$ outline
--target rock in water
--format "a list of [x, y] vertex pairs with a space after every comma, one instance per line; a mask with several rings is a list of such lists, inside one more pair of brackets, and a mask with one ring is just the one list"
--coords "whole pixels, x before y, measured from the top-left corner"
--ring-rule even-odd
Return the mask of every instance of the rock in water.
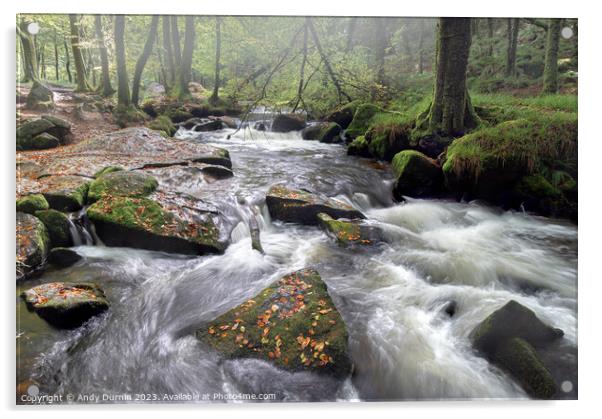
[[341, 127], [337, 124], [333, 122], [320, 122], [313, 125], [307, 127], [302, 130], [302, 138], [306, 140], [317, 140], [324, 143], [333, 143], [341, 141], [340, 134], [342, 131]]
[[435, 161], [417, 151], [411, 150], [405, 150], [396, 154], [392, 162], [392, 170], [397, 180], [396, 180], [393, 192], [395, 198], [399, 201], [403, 200], [403, 196], [420, 197], [431, 196], [437, 193], [441, 189], [443, 178], [443, 174], [440, 168]]
[[273, 119], [271, 130], [274, 132], [285, 132], [302, 130], [306, 125], [305, 116], [298, 114], [279, 114]]
[[59, 211], [52, 209], [36, 211], [35, 216], [43, 222], [49, 234], [51, 247], [67, 247], [72, 245], [72, 241], [70, 231], [71, 224], [67, 215]]
[[142, 197], [146, 196], [155, 191], [158, 185], [157, 180], [152, 176], [142, 172], [120, 171], [116, 171], [103, 174], [91, 183], [88, 192], [88, 202], [93, 203], [105, 196], [115, 196]]
[[269, 190], [266, 197], [266, 202], [271, 216], [276, 219], [287, 222], [291, 222], [310, 225], [317, 225], [319, 221], [317, 217], [318, 213], [324, 213], [334, 218], [365, 219], [363, 214], [349, 205], [331, 198], [322, 197], [302, 190], [291, 189], [282, 185], [274, 185]]
[[380, 241], [380, 230], [375, 227], [364, 224], [362, 220], [354, 220], [334, 219], [327, 214], [323, 213], [319, 213], [317, 216], [320, 222], [320, 225], [324, 228], [336, 238], [337, 242], [340, 246], [345, 247], [354, 244], [369, 245], [374, 243]]
[[61, 247], [57, 247], [50, 250], [48, 258], [48, 262], [56, 266], [61, 267], [67, 267], [71, 266], [83, 258], [78, 253], [68, 248]]
[[50, 241], [47, 230], [43, 223], [37, 218], [32, 215], [20, 212], [17, 212], [16, 219], [16, 272], [17, 280], [21, 279], [27, 274], [33, 271], [43, 264], [48, 252], [50, 245]]
[[97, 285], [86, 283], [72, 283], [56, 282], [37, 286], [26, 291], [21, 294], [28, 308], [36, 313], [50, 324], [60, 328], [76, 328], [92, 317], [105, 311], [110, 307], [103, 291]]
[[49, 204], [50, 208], [60, 211], [75, 211], [80, 209], [85, 205], [87, 197], [89, 183], [89, 179], [84, 177], [67, 175], [63, 176], [48, 176], [39, 180], [39, 188]]
[[318, 272], [312, 269], [304, 269], [285, 276], [252, 298], [210, 322], [207, 326], [197, 331], [196, 336], [228, 358], [238, 358], [249, 357], [262, 359], [272, 363], [281, 368], [294, 371], [312, 371], [331, 374], [338, 377], [346, 376], [351, 372], [352, 364], [348, 356], [347, 343], [348, 337], [346, 328], [328, 293], [327, 286], [322, 280]]
[[26, 104], [26, 108], [34, 110], [49, 110], [55, 107], [54, 106], [53, 93], [48, 87], [35, 80], [27, 97]]

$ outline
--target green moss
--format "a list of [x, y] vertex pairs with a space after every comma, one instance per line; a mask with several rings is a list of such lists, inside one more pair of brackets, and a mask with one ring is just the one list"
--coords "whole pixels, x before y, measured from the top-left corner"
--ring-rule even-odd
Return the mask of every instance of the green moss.
[[337, 376], [344, 376], [350, 373], [351, 363], [347, 354], [347, 330], [328, 293], [327, 288], [317, 272], [311, 269], [304, 269], [285, 276], [252, 298], [215, 319], [196, 333], [198, 338], [229, 358], [250, 357], [263, 359], [285, 369], [296, 371], [304, 370], [327, 373]]
[[98, 178], [103, 175], [106, 174], [110, 173], [124, 170], [125, 169], [119, 166], [108, 166], [96, 172], [93, 176], [94, 178]]
[[530, 396], [540, 399], [550, 399], [556, 394], [557, 390], [556, 385], [552, 376], [542, 362], [534, 348], [527, 342], [520, 338], [513, 338], [504, 342], [495, 353], [494, 361], [513, 376], [521, 385]]
[[368, 145], [364, 135], [361, 135], [354, 139], [348, 146], [347, 155], [355, 155], [365, 157], [370, 157], [370, 153]]
[[42, 222], [46, 227], [50, 240], [51, 247], [66, 247], [71, 245], [70, 224], [67, 215], [59, 211], [51, 209], [36, 211], [35, 216], [42, 221]]
[[49, 208], [49, 205], [43, 195], [39, 194], [34, 194], [30, 195], [27, 195], [20, 198], [16, 201], [16, 211], [21, 212], [32, 214], [39, 210], [45, 210]]
[[408, 166], [411, 160], [415, 158], [424, 158], [425, 156], [421, 153], [417, 151], [413, 150], [406, 150], [396, 154], [393, 158], [391, 167], [394, 175], [397, 179], [398, 178], [403, 175], [404, 171]]
[[17, 212], [16, 219], [16, 274], [18, 280], [22, 278], [27, 274], [36, 269], [43, 263], [49, 251], [50, 243], [48, 232], [45, 226], [39, 219], [32, 215], [20, 212]]
[[91, 203], [95, 202], [103, 197], [108, 195], [113, 196], [143, 197], [152, 193], [157, 188], [158, 184], [157, 180], [153, 176], [140, 172], [120, 171], [117, 171], [104, 174], [93, 181], [90, 185], [88, 193], [88, 202]]
[[319, 213], [317, 216], [321, 226], [336, 237], [337, 243], [344, 248], [353, 243], [364, 244], [372, 244], [372, 240], [364, 235], [359, 221], [355, 220], [350, 221], [346, 221], [334, 219], [327, 214], [323, 213]]
[[369, 127], [372, 117], [377, 113], [382, 112], [381, 108], [375, 105], [367, 103], [369, 104], [363, 104], [357, 107], [356, 111], [352, 120], [346, 131], [346, 135], [350, 138], [355, 138], [358, 136], [365, 134]]
[[165, 115], [161, 115], [149, 123], [148, 127], [154, 130], [161, 131], [165, 133], [167, 137], [173, 136], [177, 130], [177, 129], [173, 123], [170, 118]]
[[127, 106], [119, 105], [114, 109], [113, 113], [113, 117], [116, 124], [123, 128], [128, 126], [133, 123], [134, 124], [139, 124], [144, 122], [148, 117], [144, 112], [132, 106]]
[[184, 122], [185, 121], [193, 117], [193, 115], [191, 112], [175, 107], [177, 108], [172, 108], [168, 109], [165, 113], [165, 116], [169, 119], [174, 123]]
[[537, 174], [538, 175], [527, 176], [523, 177], [515, 189], [520, 193], [529, 196], [535, 196], [541, 198], [559, 198], [561, 194], [560, 190], [556, 188], [541, 175]]
[[85, 205], [87, 197], [89, 182], [82, 181], [81, 178], [74, 176], [59, 176], [60, 180], [56, 180], [57, 177], [49, 177], [51, 186], [49, 190], [43, 193], [51, 208], [60, 211], [74, 211], [80, 209]]

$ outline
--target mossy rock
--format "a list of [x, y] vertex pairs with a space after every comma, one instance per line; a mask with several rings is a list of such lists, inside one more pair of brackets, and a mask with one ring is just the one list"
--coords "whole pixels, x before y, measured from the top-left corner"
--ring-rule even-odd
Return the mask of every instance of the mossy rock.
[[306, 127], [306, 123], [305, 116], [298, 114], [278, 114], [274, 119], [271, 127], [271, 131], [276, 132], [281, 132], [298, 131], [303, 129]]
[[144, 197], [157, 190], [158, 182], [154, 177], [145, 173], [136, 171], [116, 171], [104, 174], [99, 177], [90, 184], [88, 192], [88, 203], [93, 203], [105, 196]]
[[574, 191], [565, 189], [568, 197], [572, 198], [573, 203], [564, 195], [562, 187], [576, 188], [577, 184], [572, 178], [556, 188], [543, 176], [539, 174], [536, 175], [526, 176], [521, 179], [513, 190], [515, 202], [513, 206], [522, 206], [525, 210], [539, 213], [545, 215], [566, 216], [570, 218], [576, 218], [577, 212], [577, 199], [576, 195], [570, 195]]
[[533, 311], [525, 307], [513, 300], [511, 300], [501, 308], [495, 311], [485, 319], [471, 332], [470, 336], [474, 348], [491, 358], [502, 343], [511, 338], [519, 338], [523, 339], [536, 347], [553, 341], [563, 336], [563, 331], [549, 326], [544, 323], [537, 317]]
[[361, 135], [356, 138], [348, 145], [347, 154], [352, 155], [363, 157], [371, 157], [371, 154], [369, 150], [369, 145], [366, 140], [364, 135]]
[[51, 129], [55, 125], [47, 119], [43, 118], [35, 118], [26, 121], [20, 125], [18, 127], [16, 131], [17, 142], [32, 138]]
[[180, 123], [185, 121], [193, 117], [192, 113], [188, 111], [181, 108], [170, 108], [165, 112], [165, 116], [166, 116], [174, 123]]
[[362, 220], [335, 219], [324, 213], [319, 213], [317, 217], [321, 226], [330, 234], [335, 237], [339, 246], [346, 247], [353, 245], [371, 245], [381, 240], [380, 230], [375, 227], [364, 224]]
[[215, 319], [196, 333], [197, 338], [211, 347], [227, 358], [258, 358], [290, 371], [306, 371], [327, 374], [337, 377], [344, 377], [350, 374], [352, 366], [347, 347], [348, 334], [344, 323], [329, 295], [327, 287], [316, 270], [304, 269], [285, 276], [250, 299]]
[[31, 272], [37, 269], [44, 263], [50, 247], [50, 241], [47, 230], [43, 223], [33, 215], [20, 212], [17, 212], [16, 217], [16, 272], [17, 280], [21, 279]]
[[114, 121], [119, 127], [123, 128], [127, 127], [131, 125], [139, 125], [144, 123], [148, 118], [146, 113], [138, 109], [133, 106], [128, 106], [118, 105], [113, 111], [113, 117]]
[[83, 259], [78, 253], [71, 249], [63, 247], [55, 247], [50, 250], [48, 257], [48, 262], [51, 264], [62, 268], [71, 266], [79, 261]]
[[366, 132], [365, 136], [370, 154], [378, 159], [391, 161], [396, 154], [410, 147], [410, 126], [403, 125], [392, 123], [377, 125], [371, 128]]
[[21, 124], [17, 129], [16, 135], [17, 139], [17, 149], [21, 150], [44, 149], [52, 148], [70, 142], [72, 136], [70, 123], [60, 118], [50, 115], [42, 115], [41, 117], [28, 120]]
[[333, 143], [341, 141], [340, 134], [342, 130], [340, 126], [333, 122], [320, 122], [309, 126], [303, 129], [301, 133], [303, 139], [308, 140], [316, 140], [325, 143]]
[[338, 124], [342, 129], [347, 129], [351, 123], [353, 119], [355, 113], [358, 107], [361, 103], [358, 101], [354, 101], [340, 107], [336, 109], [326, 116], [325, 120], [329, 122], [333, 122]]
[[107, 310], [110, 305], [103, 291], [96, 284], [84, 283], [55, 282], [40, 285], [25, 291], [21, 294], [28, 308], [36, 313], [50, 324], [56, 327], [69, 329], [78, 327], [91, 318]]
[[71, 224], [67, 215], [59, 211], [51, 209], [36, 211], [35, 216], [41, 220], [45, 225], [49, 235], [51, 247], [67, 247], [72, 245], [72, 241], [70, 231]]
[[41, 210], [45, 210], [49, 208], [49, 204], [48, 203], [42, 194], [30, 194], [17, 199], [16, 204], [16, 210], [19, 212], [25, 212], [23, 213], [33, 214], [37, 211]]
[[98, 178], [106, 174], [124, 170], [124, 168], [120, 166], [108, 166], [96, 172], [93, 176], [94, 178]]
[[271, 187], [266, 196], [266, 203], [271, 216], [275, 219], [283, 221], [311, 225], [316, 225], [320, 222], [317, 216], [320, 212], [327, 214], [334, 218], [365, 219], [364, 215], [349, 205], [331, 198], [321, 196], [302, 190], [292, 189], [282, 185], [275, 185]]
[[36, 149], [34, 150], [42, 149], [46, 149], [58, 147], [60, 144], [60, 140], [54, 136], [46, 132], [36, 136], [29, 141], [25, 141], [20, 144], [23, 149]]
[[392, 162], [392, 170], [396, 180], [393, 192], [394, 197], [399, 201], [403, 200], [403, 196], [420, 197], [432, 196], [437, 194], [440, 190], [442, 186], [443, 177], [441, 169], [436, 162], [418, 151], [410, 150], [404, 150], [395, 155]]
[[27, 97], [26, 104], [26, 108], [34, 110], [49, 110], [54, 108], [54, 104], [53, 93], [47, 86], [35, 80]]
[[155, 119], [148, 124], [148, 127], [154, 130], [160, 131], [165, 133], [167, 137], [172, 137], [176, 133], [177, 129], [173, 123], [170, 118], [165, 115], [160, 115]]
[[369, 128], [372, 117], [378, 113], [384, 111], [379, 107], [370, 103], [364, 104], [358, 106], [353, 117], [353, 119], [346, 129], [345, 134], [348, 137], [353, 139], [361, 135], [364, 135]]
[[80, 209], [84, 206], [86, 202], [89, 184], [89, 180], [85, 177], [66, 175], [64, 176], [52, 176], [46, 177], [40, 180], [42, 190], [41, 191], [49, 204], [50, 208], [60, 211], [67, 212], [75, 211]]
[[512, 338], [502, 342], [497, 349], [493, 357], [495, 364], [502, 368], [517, 380], [525, 391], [532, 397], [539, 399], [550, 399], [557, 393], [557, 387], [551, 374], [542, 362], [536, 350], [526, 340], [519, 338]]
[[154, 250], [176, 253], [189, 254], [221, 253], [224, 249], [224, 244], [219, 241], [218, 229], [212, 221], [208, 220], [196, 222], [189, 222], [166, 210], [159, 203], [147, 198], [115, 197], [107, 195], [90, 206], [87, 211], [90, 221], [94, 223], [97, 234], [106, 245]]

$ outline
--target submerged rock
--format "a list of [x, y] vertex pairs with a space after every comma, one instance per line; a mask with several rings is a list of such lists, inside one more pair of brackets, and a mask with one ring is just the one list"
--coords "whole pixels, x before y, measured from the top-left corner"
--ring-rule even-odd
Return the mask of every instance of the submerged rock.
[[197, 338], [209, 345], [227, 358], [240, 358], [249, 357], [262, 359], [286, 370], [325, 373], [340, 377], [350, 374], [352, 366], [347, 347], [348, 334], [344, 322], [329, 296], [327, 286], [322, 280], [318, 272], [312, 269], [304, 269], [285, 276], [247, 301], [215, 319], [196, 333]]
[[550, 373], [541, 360], [536, 348], [545, 347], [563, 336], [563, 330], [553, 328], [545, 324], [529, 309], [512, 300], [482, 321], [470, 334], [473, 346], [477, 351], [487, 357], [490, 361], [511, 374], [532, 397], [548, 399], [556, 393], [556, 385]]
[[33, 214], [37, 211], [41, 210], [45, 210], [49, 208], [49, 204], [48, 203], [42, 194], [30, 194], [17, 199], [16, 204], [16, 208], [17, 212], [22, 212], [26, 213]]
[[274, 119], [272, 123], [271, 130], [274, 132], [281, 132], [298, 131], [303, 129], [306, 125], [305, 116], [298, 114], [278, 114]]
[[17, 280], [22, 279], [24, 276], [40, 267], [44, 262], [49, 250], [50, 242], [47, 229], [40, 220], [32, 215], [20, 212], [17, 212], [16, 217], [16, 272]]
[[282, 185], [274, 185], [269, 190], [266, 196], [266, 201], [270, 214], [273, 218], [281, 221], [312, 225], [318, 224], [319, 220], [317, 216], [320, 213], [324, 213], [334, 218], [365, 219], [363, 214], [349, 205], [331, 198], [321, 196], [302, 190], [291, 189]]
[[342, 131], [341, 127], [337, 124], [333, 122], [319, 122], [303, 129], [301, 133], [303, 139], [308, 140], [316, 140], [325, 143], [333, 143], [341, 141], [340, 134]]
[[50, 250], [48, 257], [48, 262], [56, 266], [61, 267], [67, 267], [71, 266], [81, 260], [83, 258], [78, 253], [71, 249], [62, 247], [56, 247]]
[[380, 230], [375, 227], [367, 225], [361, 220], [356, 220], [334, 219], [327, 214], [320, 212], [317, 216], [321, 226], [334, 236], [340, 246], [345, 247], [353, 244], [370, 245], [381, 240]]
[[36, 313], [50, 324], [60, 328], [77, 328], [92, 317], [105, 311], [110, 307], [103, 291], [97, 285], [86, 283], [74, 283], [56, 282], [37, 286], [26, 291], [21, 294], [28, 308]]
[[67, 247], [72, 245], [72, 241], [70, 231], [71, 224], [67, 215], [59, 211], [52, 209], [36, 211], [35, 216], [41, 220], [46, 227], [50, 240], [51, 247]]
[[142, 172], [122, 171], [114, 171], [116, 172], [107, 173], [100, 176], [90, 184], [88, 195], [88, 202], [93, 203], [105, 196], [144, 197], [155, 191], [158, 185], [157, 180], [152, 176]]
[[443, 178], [442, 170], [437, 163], [420, 152], [412, 150], [404, 150], [395, 155], [392, 162], [392, 169], [396, 180], [393, 192], [395, 199], [399, 201], [403, 200], [403, 196], [420, 197], [432, 196], [441, 190]]

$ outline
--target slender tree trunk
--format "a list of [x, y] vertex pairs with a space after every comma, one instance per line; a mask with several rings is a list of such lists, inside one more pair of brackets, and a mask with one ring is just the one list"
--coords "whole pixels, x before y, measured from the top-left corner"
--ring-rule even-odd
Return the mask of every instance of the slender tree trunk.
[[185, 29], [183, 53], [182, 52], [181, 62], [178, 80], [179, 84], [178, 91], [178, 98], [183, 99], [191, 95], [188, 86], [191, 78], [192, 62], [194, 47], [195, 33], [194, 24], [195, 26], [194, 16], [190, 15], [187, 15], [185, 21]]
[[157, 50], [156, 48], [157, 53], [157, 57], [159, 62], [160, 70], [158, 73], [158, 79], [160, 83], [167, 87], [167, 81], [168, 77], [167, 72], [165, 65], [165, 60], [163, 52], [160, 41], [159, 31], [158, 30], [156, 36]]
[[56, 28], [53, 33], [54, 54], [54, 58], [55, 76], [56, 81], [59, 81], [60, 78], [59, 73], [59, 62], [58, 45], [57, 43]]
[[96, 72], [94, 60], [91, 49], [87, 47], [87, 74], [91, 74], [92, 80], [91, 79], [92, 85], [92, 87], [95, 87], [97, 82], [96, 77]]
[[346, 52], [349, 52], [353, 50], [354, 44], [354, 39], [357, 23], [357, 17], [352, 17], [349, 21], [347, 32]]
[[76, 74], [77, 91], [90, 91], [91, 89], [86, 78], [84, 59], [80, 45], [79, 29], [79, 24], [77, 21], [77, 16], [71, 13], [69, 16], [71, 40], [71, 45], [74, 58]]
[[545, 56], [545, 63], [543, 79], [543, 94], [550, 94], [557, 93], [558, 89], [558, 54], [561, 19], [549, 19]]
[[[385, 51], [388, 43], [387, 36], [386, 21], [381, 18], [374, 19], [376, 40], [375, 45], [375, 61], [376, 83], [381, 86], [385, 85]], [[376, 90], [373, 90], [373, 98], [375, 98]]]
[[436, 76], [433, 99], [428, 116], [428, 127], [429, 131], [447, 136], [455, 136], [464, 134], [466, 130], [476, 126], [477, 118], [472, 107], [466, 84], [466, 72], [471, 42], [471, 18], [440, 18], [437, 31], [436, 66]]
[[166, 59], [169, 71], [169, 82], [166, 86], [166, 88], [173, 86], [176, 76], [176, 71], [175, 66], [173, 49], [171, 43], [171, 20], [169, 16], [163, 16], [163, 43], [164, 49], [166, 53]]
[[18, 33], [21, 41], [22, 50], [23, 66], [22, 82], [34, 81], [38, 80], [38, 75], [37, 70], [38, 66], [37, 59], [37, 55], [32, 35], [28, 31], [28, 26], [30, 22], [24, 19], [21, 19], [18, 29]]
[[117, 15], [115, 18], [114, 27], [115, 47], [115, 51], [117, 66], [118, 92], [118, 104], [126, 107], [130, 105], [130, 97], [129, 86], [126, 63], [125, 46], [125, 19], [123, 15]]
[[105, 43], [102, 27], [102, 20], [101, 15], [95, 15], [95, 31], [97, 44], [101, 61], [102, 95], [106, 97], [110, 96], [116, 91], [112, 88], [111, 83], [109, 69], [109, 62], [107, 50]]
[[507, 51], [505, 73], [506, 77], [512, 77], [516, 76], [516, 57], [518, 37], [519, 26], [520, 20], [517, 18], [508, 18], [507, 21], [507, 40], [508, 38]]
[[419, 74], [423, 74], [424, 70], [424, 36], [425, 28], [424, 19], [421, 18], [419, 22], [419, 42], [418, 46], [419, 56], [418, 70]]
[[172, 45], [174, 57], [174, 62], [176, 75], [179, 72], [182, 60], [182, 56], [180, 46], [180, 36], [178, 26], [178, 20], [177, 16], [171, 16], [171, 27]]
[[487, 18], [487, 22], [488, 36], [489, 40], [488, 41], [489, 46], [488, 47], [488, 55], [489, 57], [493, 57], [494, 37], [494, 19], [492, 18]]
[[216, 16], [216, 30], [215, 34], [216, 38], [216, 43], [215, 45], [216, 49], [215, 64], [215, 69], [214, 86], [212, 94], [210, 98], [210, 103], [217, 104], [219, 100], [218, 93], [219, 95], [220, 73], [220, 66], [221, 44], [221, 18]]
[[308, 34], [308, 28], [307, 23], [304, 25], [303, 46], [303, 52], [301, 65], [300, 69], [300, 73], [298, 89], [296, 101], [294, 106], [292, 112], [295, 112], [298, 106], [301, 101], [304, 88], [305, 80], [304, 82], [305, 74], [305, 67], [307, 59]]
[[46, 44], [42, 43], [40, 47], [38, 49], [40, 52], [40, 57], [38, 61], [39, 63], [39, 73], [41, 76], [42, 81], [47, 79], [46, 75], [45, 54], [45, 48]]
[[148, 59], [152, 52], [153, 46], [157, 33], [158, 22], [159, 16], [154, 15], [152, 18], [149, 33], [145, 43], [143, 51], [136, 63], [132, 87], [132, 97], [131, 101], [134, 106], [138, 106], [139, 100], [139, 95], [141, 76]]
[[66, 40], [64, 40], [65, 58], [65, 67], [69, 83], [73, 83], [73, 79], [70, 67], [70, 54], [68, 45]]

